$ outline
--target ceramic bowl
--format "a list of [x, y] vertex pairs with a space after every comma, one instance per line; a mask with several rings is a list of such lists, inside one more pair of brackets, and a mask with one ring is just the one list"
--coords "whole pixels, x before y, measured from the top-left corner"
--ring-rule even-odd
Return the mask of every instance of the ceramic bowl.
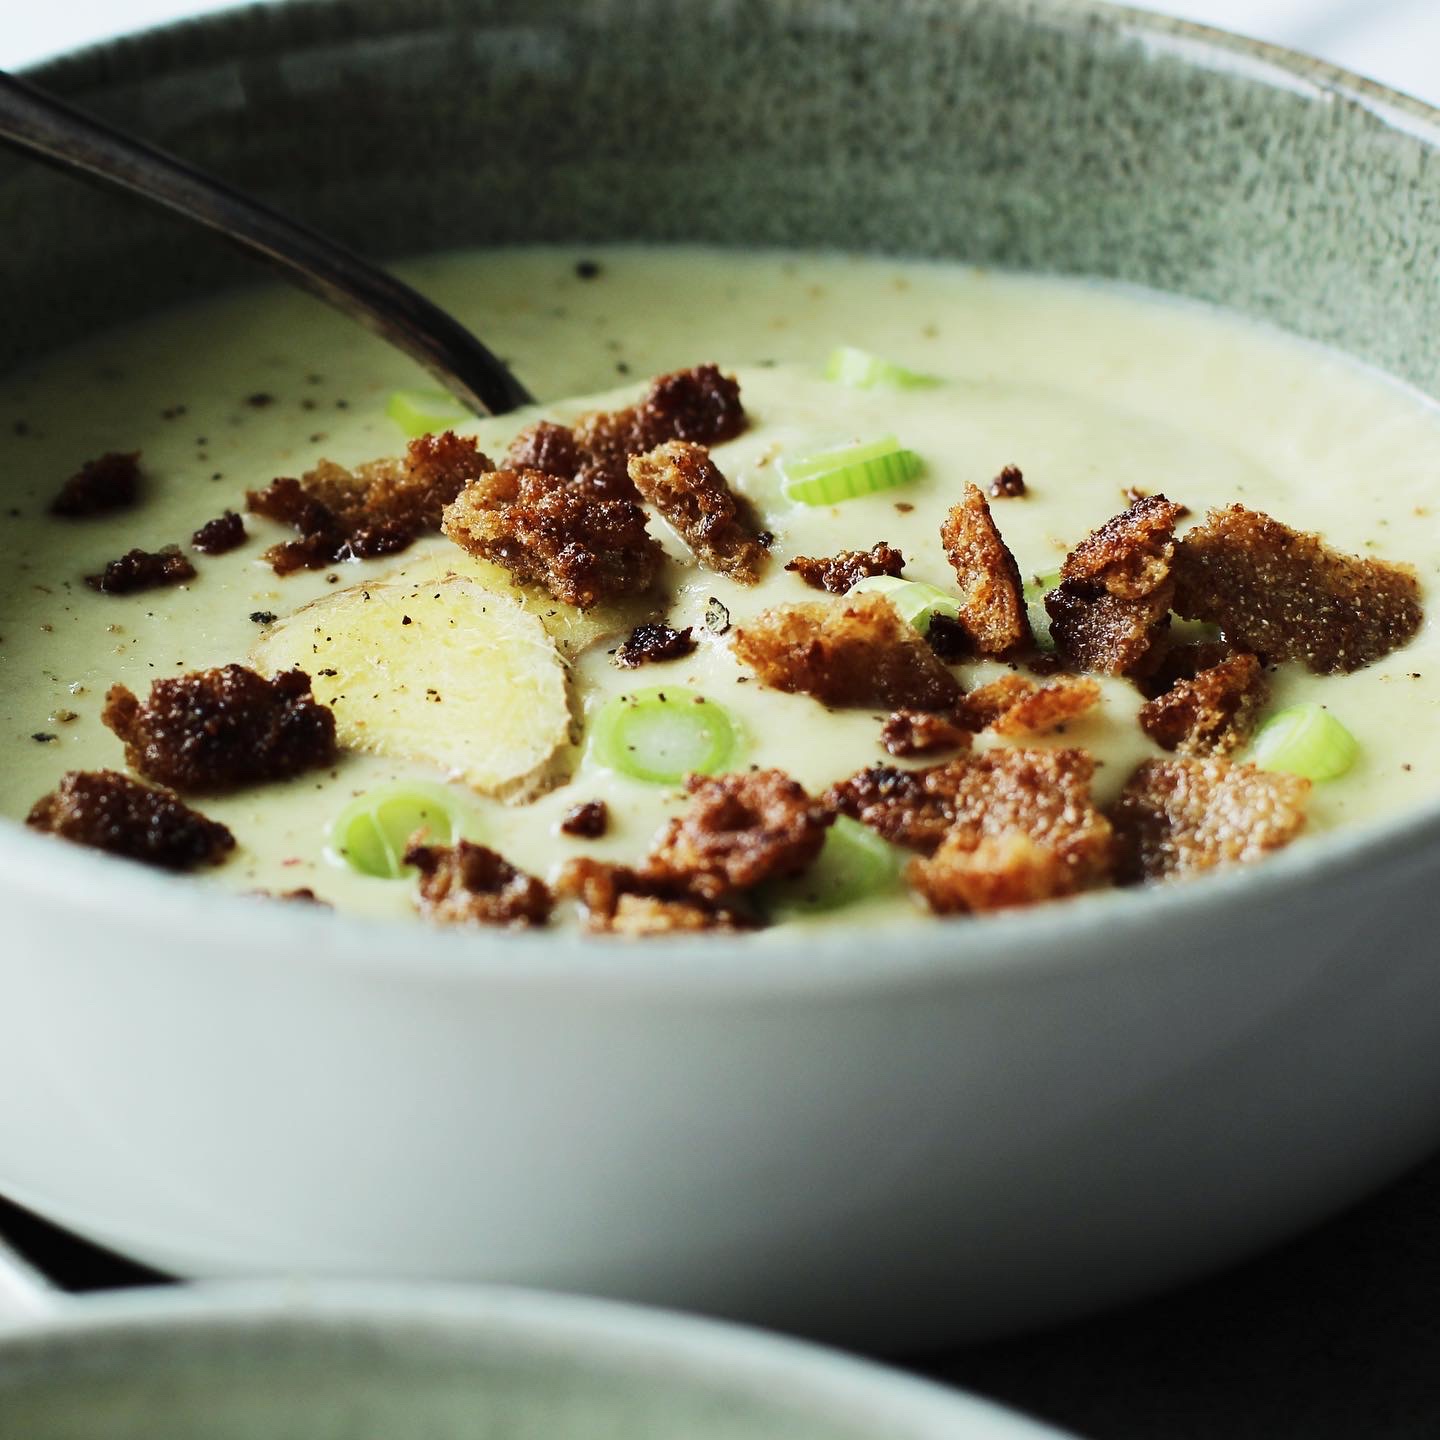
[[[93, 1238], [188, 1275], [275, 1271], [506, 1280], [658, 1301], [888, 1349], [1002, 1332], [1117, 1302], [1234, 1261], [1340, 1207], [1411, 1163], [1440, 1138], [1440, 811], [1432, 804], [1382, 829], [1329, 835], [1246, 871], [1156, 893], [1120, 893], [926, 930], [890, 947], [839, 930], [796, 947], [724, 939], [617, 949], [559, 936], [458, 936], [261, 907], [5, 829], [1, 833], [0, 1190]], [[1440, 385], [1440, 127], [1427, 109], [1308, 60], [1193, 27], [1089, 3], [895, 0], [339, 0], [260, 7], [102, 47], [46, 68], [42, 81], [378, 252], [515, 240], [651, 239], [869, 249], [1110, 276], [1229, 306], [1378, 363], [1433, 395]], [[0, 170], [6, 234], [4, 359], [236, 276], [209, 242], [18, 162]]]
[[13, 1335], [0, 1332], [0, 1432], [29, 1440], [407, 1440], [608, 1440], [1061, 1440], [1059, 1434], [980, 1401], [815, 1347], [710, 1322], [571, 1297], [439, 1287], [344, 1286], [338, 1288], [223, 1286], [140, 1292], [62, 1304]]

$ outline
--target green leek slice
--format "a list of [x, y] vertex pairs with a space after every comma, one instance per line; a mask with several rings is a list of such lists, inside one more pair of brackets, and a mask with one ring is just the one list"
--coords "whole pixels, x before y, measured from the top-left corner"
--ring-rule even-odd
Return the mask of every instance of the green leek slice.
[[784, 478], [783, 491], [787, 498], [804, 504], [818, 506], [829, 505], [907, 484], [919, 474], [924, 465], [916, 453], [901, 446], [893, 434], [876, 441], [847, 445], [822, 452], [780, 462]]
[[827, 832], [823, 848], [813, 865], [803, 875], [767, 886], [760, 897], [766, 910], [775, 915], [803, 915], [829, 911], [895, 887], [904, 857], [898, 849], [855, 820], [841, 814]]
[[425, 831], [428, 844], [451, 845], [459, 829], [452, 796], [442, 786], [396, 783], [361, 793], [348, 803], [331, 821], [328, 831], [330, 856], [360, 873], [374, 878], [397, 879], [414, 872], [402, 860], [409, 839], [418, 831]]
[[680, 782], [690, 773], [715, 774], [731, 767], [741, 747], [737, 728], [724, 708], [686, 687], [667, 686], [641, 690], [612, 698], [596, 715], [591, 730], [591, 753], [598, 762], [625, 775], [652, 783], [671, 784]]
[[393, 391], [387, 399], [386, 414], [409, 439], [447, 429], [470, 418], [453, 396], [444, 391], [427, 389]]
[[1251, 759], [1262, 769], [1286, 772], [1320, 782], [1338, 778], [1352, 767], [1360, 752], [1359, 743], [1344, 725], [1319, 704], [1312, 702], [1289, 707], [1271, 716], [1258, 731], [1252, 744]]
[[1045, 595], [1059, 586], [1061, 582], [1061, 571], [1057, 570], [1033, 575], [1023, 586], [1023, 597], [1026, 603], [1029, 623], [1037, 648], [1044, 651], [1052, 651], [1056, 648], [1050, 632], [1050, 616], [1043, 603]]
[[881, 575], [864, 578], [852, 586], [846, 594], [879, 593], [889, 599], [903, 619], [922, 634], [927, 633], [933, 618], [938, 615], [957, 620], [959, 616], [959, 599], [928, 583]]
[[826, 379], [854, 388], [870, 388], [882, 386], [904, 389], [929, 387], [940, 383], [938, 378], [910, 370], [857, 347], [841, 346], [830, 352], [825, 371]]

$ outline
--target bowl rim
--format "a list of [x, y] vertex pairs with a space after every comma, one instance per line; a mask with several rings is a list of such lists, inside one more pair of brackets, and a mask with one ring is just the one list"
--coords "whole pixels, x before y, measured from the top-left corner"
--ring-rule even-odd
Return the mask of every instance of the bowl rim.
[[[634, 940], [551, 931], [446, 930], [407, 919], [381, 920], [270, 902], [67, 844], [35, 834], [16, 821], [0, 816], [0, 891], [17, 888], [99, 922], [129, 921], [190, 934], [243, 934], [246, 947], [343, 970], [525, 987], [572, 986], [583, 981], [668, 997], [703, 991], [739, 997], [840, 987], [890, 990], [948, 979], [1018, 979], [1073, 968], [1076, 930], [1104, 929], [1106, 953], [1088, 956], [1084, 964], [1122, 963], [1160, 934], [1201, 926], [1212, 911], [1234, 916], [1291, 903], [1318, 884], [1341, 884], [1370, 868], [1416, 865], [1416, 854], [1440, 855], [1440, 796], [1407, 813], [1312, 836], [1253, 865], [1237, 866], [1183, 882], [1093, 892], [1020, 910], [906, 923], [902, 953], [864, 943], [888, 928], [776, 927], [774, 931]], [[1440, 108], [1308, 54], [1213, 26], [1098, 0], [971, 0], [968, 5], [1034, 21], [1062, 23], [1079, 35], [1096, 22], [1200, 71], [1236, 74], [1318, 99], [1345, 101], [1440, 153]], [[269, 8], [241, 1], [233, 6], [112, 37], [47, 59], [21, 73], [42, 82], [81, 61], [156, 37], [225, 26]], [[286, 10], [335, 10], [346, 0], [291, 0]], [[803, 15], [809, 0], [770, 0]]]
[[64, 1297], [0, 1330], [0, 1399], [20, 1375], [65, 1376], [70, 1360], [104, 1364], [114, 1357], [113, 1344], [140, 1343], [163, 1356], [176, 1339], [194, 1343], [236, 1334], [259, 1337], [292, 1327], [322, 1335], [353, 1331], [432, 1339], [442, 1345], [498, 1349], [502, 1357], [572, 1365], [578, 1361], [642, 1385], [651, 1377], [693, 1377], [699, 1386], [764, 1404], [774, 1395], [787, 1396], [805, 1416], [837, 1419], [909, 1440], [1062, 1440], [1061, 1433], [980, 1396], [813, 1342], [668, 1309], [518, 1287], [293, 1279], [151, 1286], [77, 1298]]

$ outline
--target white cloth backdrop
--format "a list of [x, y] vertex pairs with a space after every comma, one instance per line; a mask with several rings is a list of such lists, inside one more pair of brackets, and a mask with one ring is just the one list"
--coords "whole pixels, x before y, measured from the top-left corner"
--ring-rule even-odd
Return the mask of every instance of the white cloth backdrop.
[[[1440, 0], [1178, 0], [1154, 0], [1153, 8], [1238, 31], [1317, 54], [1440, 105]], [[47, 5], [31, 0], [0, 0], [0, 67], [15, 68], [85, 41], [223, 7], [232, 0], [53, 0]]]

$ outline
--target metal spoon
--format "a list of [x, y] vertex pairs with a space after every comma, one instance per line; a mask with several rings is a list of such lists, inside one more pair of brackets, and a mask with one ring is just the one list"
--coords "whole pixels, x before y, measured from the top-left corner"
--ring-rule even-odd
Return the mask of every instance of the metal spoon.
[[355, 319], [420, 363], [467, 407], [481, 414], [501, 414], [534, 399], [496, 356], [449, 315], [409, 287], [341, 245], [177, 159], [80, 112], [0, 70], [0, 140], [60, 167], [137, 195], [211, 229], [281, 270], [290, 279]]

